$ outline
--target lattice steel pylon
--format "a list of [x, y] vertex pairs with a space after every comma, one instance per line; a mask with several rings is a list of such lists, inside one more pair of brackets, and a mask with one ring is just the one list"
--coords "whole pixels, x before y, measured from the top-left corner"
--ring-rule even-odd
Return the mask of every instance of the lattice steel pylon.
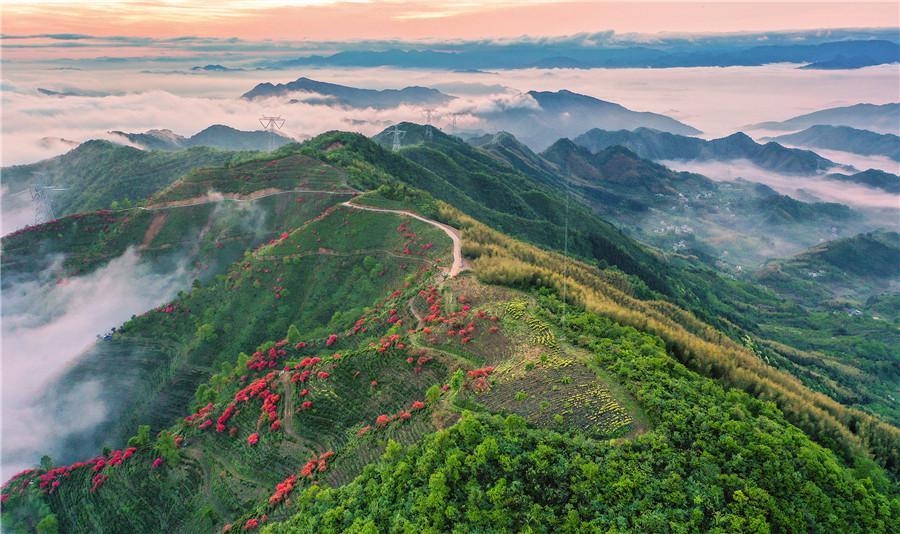
[[34, 223], [38, 224], [55, 218], [55, 214], [53, 204], [53, 200], [50, 193], [54, 191], [64, 191], [69, 189], [59, 187], [36, 184], [31, 186], [30, 191], [34, 212]]
[[392, 150], [396, 153], [401, 147], [401, 138], [405, 135], [406, 131], [399, 129], [395, 124], [391, 131], [393, 137], [392, 142]]
[[259, 118], [259, 121], [263, 128], [270, 133], [269, 142], [269, 150], [270, 152], [274, 150], [275, 133], [276, 129], [280, 130], [287, 120], [279, 116], [264, 116]]
[[426, 142], [430, 142], [433, 138], [433, 134], [431, 121], [433, 115], [436, 110], [433, 108], [427, 108], [422, 111], [425, 113], [426, 121], [424, 134], [424, 138]]

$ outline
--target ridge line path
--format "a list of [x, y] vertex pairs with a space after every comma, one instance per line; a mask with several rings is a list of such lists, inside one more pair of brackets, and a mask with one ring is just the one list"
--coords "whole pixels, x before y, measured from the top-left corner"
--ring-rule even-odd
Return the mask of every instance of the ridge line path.
[[[358, 195], [359, 191], [353, 189], [341, 190], [292, 189], [288, 190], [277, 190], [270, 188], [258, 190], [244, 195], [233, 193], [220, 193], [213, 191], [197, 197], [167, 201], [145, 206], [138, 206], [137, 209], [151, 211], [179, 207], [195, 206], [210, 203], [227, 201], [236, 202], [244, 202], [253, 201], [272, 196], [293, 193], [313, 193], [337, 195]], [[127, 208], [113, 211], [124, 211], [131, 208]]]
[[453, 263], [450, 269], [449, 277], [452, 278], [458, 275], [462, 270], [467, 269], [463, 262], [461, 251], [461, 240], [459, 231], [451, 226], [429, 219], [407, 210], [398, 210], [365, 206], [354, 204], [349, 200], [340, 204], [355, 209], [367, 211], [381, 212], [399, 214], [408, 216], [437, 227], [445, 232], [451, 239], [453, 243]]

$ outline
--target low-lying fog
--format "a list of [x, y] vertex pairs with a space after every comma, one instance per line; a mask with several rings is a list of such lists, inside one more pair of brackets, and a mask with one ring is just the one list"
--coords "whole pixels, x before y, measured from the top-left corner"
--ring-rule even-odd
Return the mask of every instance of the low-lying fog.
[[169, 300], [191, 282], [184, 267], [166, 275], [152, 273], [138, 261], [138, 253], [129, 248], [123, 255], [110, 261], [107, 265], [88, 275], [60, 280], [63, 258], [59, 257], [52, 267], [25, 281], [4, 279], [2, 297], [2, 427], [2, 479], [38, 462], [42, 454], [57, 452], [57, 444], [64, 435], [93, 427], [102, 421], [106, 410], [98, 395], [103, 384], [93, 381], [81, 383], [70, 393], [76, 413], [62, 413], [43, 410], [46, 404], [40, 401], [46, 387], [72, 362], [95, 342], [97, 337], [120, 325], [130, 317]]
[[830, 180], [822, 176], [808, 176], [786, 175], [762, 169], [747, 160], [709, 161], [687, 161], [663, 160], [658, 162], [674, 170], [698, 173], [718, 181], [731, 181], [742, 179], [765, 184], [783, 194], [806, 201], [834, 202], [862, 208], [889, 208], [900, 209], [900, 195], [893, 194], [863, 185], [845, 181]]

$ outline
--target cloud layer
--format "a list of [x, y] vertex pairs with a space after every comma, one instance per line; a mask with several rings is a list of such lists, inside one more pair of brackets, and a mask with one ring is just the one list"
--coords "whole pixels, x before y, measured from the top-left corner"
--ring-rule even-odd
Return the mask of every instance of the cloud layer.
[[[894, 67], [875, 67], [850, 71], [805, 71], [789, 66], [677, 69], [528, 69], [490, 73], [381, 69], [308, 69], [304, 71], [247, 71], [189, 74], [190, 63], [182, 63], [166, 73], [146, 70], [160, 65], [143, 59], [109, 65], [83, 61], [76, 71], [15, 64], [3, 71], [3, 165], [31, 162], [60, 153], [68, 147], [52, 140], [58, 138], [76, 141], [105, 137], [108, 130], [141, 131], [153, 128], [168, 128], [182, 134], [192, 134], [216, 122], [242, 129], [258, 129], [258, 116], [279, 114], [288, 119], [284, 132], [299, 139], [331, 129], [355, 130], [369, 135], [392, 123], [407, 120], [423, 122], [423, 110], [410, 106], [389, 110], [357, 110], [276, 100], [248, 102], [236, 98], [260, 81], [285, 82], [303, 75], [329, 82], [377, 89], [413, 85], [451, 87], [459, 98], [438, 111], [437, 125], [448, 127], [451, 113], [464, 114], [456, 120], [459, 128], [486, 128], [470, 114], [511, 107], [533, 106], [523, 91], [567, 89], [621, 104], [633, 110], [663, 113], [697, 127], [710, 137], [730, 134], [744, 124], [782, 118], [830, 106], [852, 104], [861, 101], [881, 103], [895, 99], [900, 87]], [[105, 95], [101, 96], [50, 96], [37, 93], [36, 88]]]
[[801, 176], [780, 174], [762, 169], [747, 160], [730, 160], [725, 162], [719, 161], [660, 161], [659, 163], [676, 170], [698, 173], [718, 181], [733, 181], [739, 179], [762, 183], [781, 193], [801, 200], [812, 201], [834, 202], [862, 208], [893, 209], [900, 209], [900, 195], [892, 194], [881, 190], [850, 182], [830, 180], [820, 176]]
[[[88, 380], [66, 390], [65, 397], [49, 402], [42, 401], [46, 386], [58, 378], [73, 361], [96, 342], [96, 337], [119, 325], [130, 317], [169, 300], [189, 283], [187, 270], [180, 267], [166, 275], [150, 272], [132, 248], [91, 274], [57, 283], [57, 277], [62, 276], [62, 257], [57, 258], [54, 265], [30, 279], [17, 281], [5, 280], [2, 296], [2, 457], [0, 464], [3, 480], [25, 467], [36, 464], [43, 453], [58, 454], [57, 445], [62, 437], [89, 429], [103, 421], [106, 408], [100, 398], [101, 384]], [[54, 407], [77, 406], [77, 413], [60, 413]]]

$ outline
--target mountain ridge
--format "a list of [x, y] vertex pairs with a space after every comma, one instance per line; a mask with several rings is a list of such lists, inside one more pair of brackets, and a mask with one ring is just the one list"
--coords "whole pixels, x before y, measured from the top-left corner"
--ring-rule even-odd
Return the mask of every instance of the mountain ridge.
[[617, 145], [621, 145], [627, 147], [642, 157], [654, 160], [720, 160], [745, 159], [764, 169], [787, 174], [816, 174], [833, 167], [839, 167], [836, 163], [820, 156], [811, 151], [789, 148], [775, 142], [759, 144], [743, 132], [737, 132], [726, 137], [710, 140], [684, 136], [642, 128], [631, 131], [626, 130], [610, 131], [595, 128], [575, 137], [573, 141], [593, 151]]
[[763, 139], [786, 144], [844, 151], [864, 155], [878, 155], [887, 157], [895, 161], [900, 161], [900, 137], [893, 134], [880, 134], [847, 126], [815, 125], [801, 131]]

